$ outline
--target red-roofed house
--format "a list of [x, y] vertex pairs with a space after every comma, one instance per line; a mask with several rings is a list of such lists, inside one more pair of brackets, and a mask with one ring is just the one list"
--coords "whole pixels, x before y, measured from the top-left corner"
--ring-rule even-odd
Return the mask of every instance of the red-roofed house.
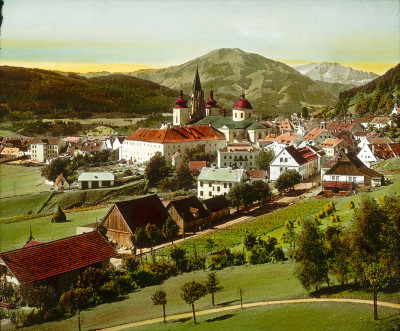
[[225, 136], [220, 132], [214, 128], [208, 125], [189, 125], [187, 126], [169, 126], [159, 129], [153, 129], [141, 128], [130, 134], [123, 142], [120, 155], [122, 159], [129, 160], [136, 163], [141, 163], [149, 161], [152, 156], [157, 152], [161, 152], [161, 154], [165, 156], [168, 161], [177, 151], [183, 152], [187, 148], [194, 148], [200, 145], [205, 145], [205, 153], [214, 152], [225, 146]]
[[56, 189], [57, 190], [61, 190], [68, 189], [70, 185], [69, 184], [66, 180], [63, 175], [63, 173], [61, 173], [57, 178], [55, 182], [54, 181], [54, 185]]
[[393, 158], [400, 156], [400, 143], [386, 143], [378, 144], [372, 144], [364, 145], [360, 152], [356, 156], [369, 168], [385, 160]]
[[288, 132], [284, 132], [276, 138], [273, 144], [267, 146], [268, 149], [272, 149], [274, 151], [275, 155], [279, 154], [282, 150], [288, 146], [293, 146], [296, 148], [304, 141], [304, 137], [302, 135], [295, 133]]
[[7, 281], [11, 283], [25, 293], [35, 287], [42, 285], [50, 285], [59, 290], [64, 290], [75, 284], [78, 278], [86, 268], [91, 267], [106, 268], [110, 258], [117, 256], [117, 252], [99, 232], [95, 231], [84, 234], [70, 237], [46, 243], [36, 243], [17, 250], [6, 252], [0, 254], [0, 260], [1, 270]]
[[295, 170], [300, 173], [303, 178], [307, 178], [311, 176], [319, 171], [319, 154], [313, 149], [309, 147], [305, 147], [297, 149], [293, 146], [288, 146], [281, 151], [270, 164], [270, 180], [277, 180], [280, 175], [284, 172], [288, 170]]
[[332, 138], [335, 138], [330, 131], [329, 131], [324, 128], [320, 127], [316, 127], [313, 129], [304, 136], [304, 139], [308, 141], [308, 143], [314, 146], [319, 146], [324, 140]]
[[327, 139], [318, 146], [322, 149], [323, 149], [328, 157], [334, 156], [341, 148], [345, 148], [349, 145], [342, 139]]
[[207, 166], [207, 161], [190, 161], [188, 164], [188, 168], [190, 172], [194, 172], [199, 173], [202, 169], [203, 168]]
[[363, 126], [358, 123], [352, 122], [342, 122], [334, 121], [330, 121], [326, 123], [326, 129], [329, 131], [350, 131], [354, 133], [358, 131], [362, 131], [364, 130]]
[[247, 170], [246, 173], [250, 181], [254, 181], [258, 180], [265, 181], [265, 183], [268, 179], [268, 174], [266, 171], [262, 170]]

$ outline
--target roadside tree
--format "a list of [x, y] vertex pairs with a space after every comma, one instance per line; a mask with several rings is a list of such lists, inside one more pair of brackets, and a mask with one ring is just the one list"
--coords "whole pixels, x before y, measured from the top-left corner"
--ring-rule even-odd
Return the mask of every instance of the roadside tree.
[[278, 190], [280, 193], [284, 193], [288, 191], [293, 191], [295, 186], [296, 185], [300, 183], [302, 178], [300, 174], [295, 170], [287, 170], [287, 171], [281, 174], [278, 178], [275, 184], [275, 186]]
[[190, 282], [188, 282], [184, 284], [181, 288], [181, 296], [182, 298], [186, 303], [191, 305], [192, 307], [194, 322], [196, 324], [195, 308], [194, 303], [198, 300], [203, 297], [207, 294], [207, 290], [206, 286], [198, 282], [194, 281]]
[[223, 290], [223, 288], [220, 284], [220, 282], [216, 274], [216, 272], [210, 272], [207, 277], [208, 277], [206, 282], [205, 285], [207, 289], [207, 292], [211, 294], [212, 296], [212, 304], [214, 307], [214, 297], [215, 293], [217, 293]]
[[167, 296], [166, 291], [162, 290], [158, 290], [153, 294], [152, 299], [154, 305], [162, 305], [163, 307], [163, 318], [165, 324], [166, 322], [166, 312], [165, 307], [167, 303]]

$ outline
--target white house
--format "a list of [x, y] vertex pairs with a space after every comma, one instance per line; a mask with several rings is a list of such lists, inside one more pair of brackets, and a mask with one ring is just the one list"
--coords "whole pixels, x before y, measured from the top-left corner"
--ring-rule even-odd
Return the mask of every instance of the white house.
[[308, 178], [314, 174], [319, 172], [319, 156], [316, 151], [309, 147], [305, 147], [297, 149], [293, 146], [288, 146], [281, 151], [270, 164], [270, 179], [274, 181], [284, 172], [288, 170], [295, 170], [301, 174], [302, 178]]
[[373, 118], [371, 122], [369, 124], [371, 127], [378, 128], [378, 129], [386, 127], [386, 126], [390, 126], [392, 122], [390, 118], [388, 117], [376, 116], [378, 117]]
[[335, 137], [331, 132], [322, 127], [316, 127], [313, 129], [304, 136], [304, 139], [310, 144], [314, 146], [318, 146], [324, 141], [327, 139], [334, 139]]
[[279, 154], [283, 149], [289, 146], [293, 146], [296, 148], [304, 141], [304, 137], [299, 134], [295, 133], [288, 132], [284, 132], [276, 138], [274, 142], [266, 147], [267, 149], [271, 149], [274, 151], [275, 155]]
[[327, 156], [327, 157], [331, 157], [335, 155], [341, 148], [344, 148], [348, 146], [348, 144], [342, 139], [326, 139], [326, 140], [322, 142], [319, 146], [320, 148], [324, 150]]
[[186, 148], [194, 148], [200, 145], [205, 145], [205, 152], [215, 152], [219, 149], [225, 146], [225, 136], [219, 131], [208, 125], [190, 125], [186, 126], [169, 126], [159, 129], [154, 129], [142, 128], [137, 130], [128, 136], [124, 141], [121, 147], [120, 158], [137, 163], [142, 163], [147, 162], [153, 157], [156, 152], [160, 152], [168, 161], [177, 152], [183, 153]]
[[219, 168], [209, 167], [203, 167], [198, 178], [198, 189], [197, 196], [204, 199], [221, 195], [227, 195], [231, 187], [240, 183], [244, 182], [247, 177], [244, 169]]
[[364, 138], [363, 136], [357, 146], [362, 149], [365, 146], [371, 144], [389, 144], [394, 142], [388, 137], [371, 137], [365, 136]]
[[224, 168], [229, 167], [245, 169], [249, 169], [257, 167], [257, 162], [260, 151], [261, 150], [257, 148], [249, 145], [238, 144], [240, 145], [228, 145], [223, 148], [218, 150], [218, 168]]
[[34, 161], [44, 163], [47, 158], [51, 158], [58, 157], [60, 154], [62, 149], [65, 145], [64, 139], [57, 137], [37, 137], [33, 139], [33, 140], [30, 146], [31, 154], [31, 160]]
[[386, 143], [381, 144], [372, 144], [364, 145], [360, 152], [356, 156], [369, 168], [385, 160], [400, 156], [400, 143]]

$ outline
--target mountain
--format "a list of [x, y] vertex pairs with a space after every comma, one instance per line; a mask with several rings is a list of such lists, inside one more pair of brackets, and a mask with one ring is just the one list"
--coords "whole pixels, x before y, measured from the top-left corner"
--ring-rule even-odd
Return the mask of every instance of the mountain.
[[132, 76], [113, 74], [86, 78], [74, 73], [59, 73], [47, 70], [5, 66], [0, 66], [0, 104], [10, 112], [25, 113], [30, 112], [44, 116], [66, 116], [85, 117], [95, 113], [134, 113], [141, 114], [145, 113], [170, 111], [171, 105], [175, 99], [177, 92], [153, 82], [143, 80]]
[[142, 70], [132, 73], [136, 77], [152, 81], [174, 89], [183, 89], [185, 93], [189, 94], [192, 88], [196, 68], [198, 65], [202, 88], [207, 99], [210, 90], [214, 89], [214, 96], [220, 106], [232, 107], [243, 91], [255, 110], [265, 114], [275, 114], [299, 112], [302, 106], [317, 107], [321, 105], [332, 104], [338, 99], [309, 78], [301, 74], [287, 65], [264, 57], [257, 54], [247, 53], [239, 49], [218, 49], [183, 64], [161, 69], [150, 69]]
[[293, 67], [300, 73], [309, 77], [315, 81], [318, 81], [336, 84], [353, 85], [350, 87], [360, 86], [365, 84], [380, 76], [374, 73], [362, 71], [354, 69], [350, 67], [346, 67], [336, 63], [323, 62], [321, 63], [313, 63], [305, 65]]

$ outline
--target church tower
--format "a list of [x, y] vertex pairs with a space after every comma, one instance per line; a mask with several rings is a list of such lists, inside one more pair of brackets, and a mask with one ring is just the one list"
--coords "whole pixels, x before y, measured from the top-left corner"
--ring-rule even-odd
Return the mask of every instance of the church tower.
[[211, 90], [209, 99], [206, 102], [206, 110], [205, 108], [206, 114], [204, 115], [209, 116], [221, 116], [221, 112], [216, 100], [214, 98], [213, 94], [213, 90]]
[[197, 67], [194, 81], [193, 85], [193, 89], [191, 95], [191, 119], [194, 120], [198, 120], [204, 117], [205, 115], [205, 110], [204, 93], [201, 87], [200, 79], [198, 71], [198, 67]]
[[175, 107], [173, 109], [173, 125], [185, 125], [190, 122], [190, 109], [187, 105], [185, 99], [184, 101], [183, 92], [181, 89], [179, 98], [177, 99], [175, 103]]
[[243, 92], [240, 99], [235, 103], [235, 104], [232, 109], [233, 122], [234, 121], [241, 121], [250, 118], [252, 118], [254, 112], [252, 107], [249, 101], [245, 98], [245, 94]]

